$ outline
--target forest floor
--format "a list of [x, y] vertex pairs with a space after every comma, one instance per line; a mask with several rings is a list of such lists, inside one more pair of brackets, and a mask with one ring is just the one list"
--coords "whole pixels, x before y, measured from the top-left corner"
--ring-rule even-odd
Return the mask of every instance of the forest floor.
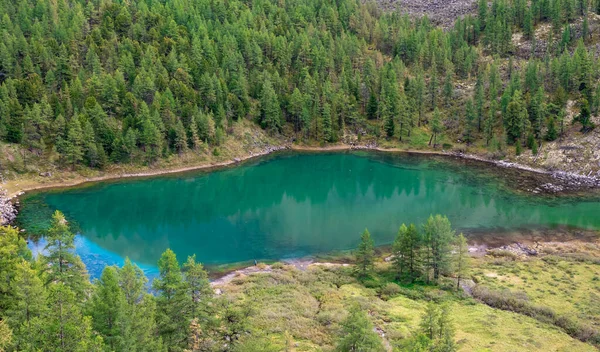
[[[556, 326], [524, 314], [493, 308], [466, 294], [454, 291], [455, 280], [449, 278], [438, 286], [419, 284], [396, 284], [390, 272], [389, 252], [379, 252], [375, 274], [369, 282], [359, 283], [352, 275], [352, 269], [349, 265], [304, 263], [299, 268], [298, 263], [259, 264], [246, 271], [238, 271], [212, 284], [216, 292], [236, 303], [252, 302], [251, 324], [256, 330], [256, 334], [276, 348], [282, 347], [292, 338], [296, 351], [331, 351], [335, 344], [340, 322], [344, 319], [350, 306], [357, 303], [368, 312], [376, 330], [390, 346], [399, 348], [404, 340], [416, 331], [428, 301], [447, 302], [451, 308], [459, 351], [532, 351], [596, 351], [595, 347], [575, 339]], [[472, 268], [470, 278], [473, 284], [509, 297], [517, 297], [535, 305], [545, 306], [556, 314], [568, 316], [583, 324], [598, 327], [600, 323], [600, 239], [538, 243], [536, 255], [516, 254], [501, 248], [492, 249], [486, 256], [474, 256], [471, 261]]]

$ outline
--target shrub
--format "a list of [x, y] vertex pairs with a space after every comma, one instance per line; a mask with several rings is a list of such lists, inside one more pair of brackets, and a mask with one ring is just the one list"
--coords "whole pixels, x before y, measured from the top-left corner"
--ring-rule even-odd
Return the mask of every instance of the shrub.
[[401, 290], [399, 286], [397, 284], [393, 283], [388, 283], [382, 287], [381, 288], [379, 293], [380, 297], [384, 300], [387, 300], [400, 294]]
[[529, 316], [543, 322], [552, 324], [564, 330], [568, 335], [581, 341], [596, 344], [600, 344], [600, 332], [595, 328], [589, 325], [581, 323], [574, 318], [566, 316], [559, 316], [549, 307], [532, 304], [524, 293], [507, 290], [498, 291], [492, 290], [484, 286], [478, 285], [472, 289], [473, 297], [480, 300], [491, 307], [514, 312]]

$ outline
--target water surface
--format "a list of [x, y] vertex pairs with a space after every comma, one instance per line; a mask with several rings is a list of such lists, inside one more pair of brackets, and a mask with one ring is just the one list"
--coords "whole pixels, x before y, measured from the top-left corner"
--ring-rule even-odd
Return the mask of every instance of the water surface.
[[89, 186], [33, 194], [23, 199], [22, 218], [29, 219], [41, 209], [60, 209], [76, 225], [84, 248], [104, 253], [99, 260], [118, 262], [127, 256], [141, 265], [154, 265], [165, 248], [172, 248], [182, 260], [189, 255], [196, 254], [198, 260], [209, 265], [266, 259], [282, 259], [356, 247], [361, 232], [367, 227], [378, 245], [392, 243], [401, 223], [421, 223], [431, 214], [446, 214], [455, 227], [466, 232], [499, 231], [515, 229], [566, 226], [589, 229], [600, 229], [600, 199], [592, 197], [583, 199], [533, 196], [509, 190], [506, 186], [519, 181], [506, 174], [514, 171], [498, 168], [492, 170], [452, 159], [399, 154], [344, 152], [343, 153], [281, 154], [231, 168], [210, 172], [196, 172], [173, 176], [97, 183]]

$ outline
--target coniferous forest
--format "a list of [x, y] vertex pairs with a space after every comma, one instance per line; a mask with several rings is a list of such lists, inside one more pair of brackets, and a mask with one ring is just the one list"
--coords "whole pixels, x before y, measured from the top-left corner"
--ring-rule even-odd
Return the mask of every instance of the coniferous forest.
[[[600, 11], [600, 3], [581, 0], [480, 1], [477, 13], [456, 20], [452, 28], [437, 27], [426, 18], [411, 18], [401, 12], [382, 12], [376, 4], [353, 1], [185, 1], [2, 1], [0, 57], [0, 139], [17, 144], [38, 156], [50, 158], [65, 169], [83, 165], [99, 169], [111, 163], [148, 163], [178, 153], [203, 150], [223, 142], [239, 119], [251, 120], [271, 134], [322, 143], [342, 141], [349, 135], [370, 136], [408, 142], [415, 128], [427, 129], [433, 139], [444, 133], [461, 143], [483, 145], [493, 151], [502, 152], [508, 147], [536, 149], [542, 141], [557, 139], [564, 130], [567, 100], [575, 100], [582, 132], [594, 128], [590, 116], [598, 111], [600, 99], [597, 56], [585, 47], [592, 37], [587, 18]], [[513, 36], [529, 43], [529, 53], [517, 48]]]
[[[480, 0], [471, 15], [456, 18], [451, 26], [443, 26], [423, 17], [412, 17], [401, 10], [384, 12], [377, 3], [354, 0], [0, 0], [0, 142], [22, 151], [22, 164], [42, 159], [62, 170], [101, 169], [120, 164], [151, 165], [176, 155], [216, 153], [243, 123], [277, 140], [308, 145], [349, 144], [366, 140], [411, 147], [418, 135], [431, 149], [474, 146], [495, 155], [537, 153], [542, 144], [561, 138], [570, 127], [583, 135], [592, 132], [600, 107], [600, 70], [597, 47], [600, 0]], [[494, 350], [512, 350], [500, 343], [517, 333], [493, 330], [496, 341], [467, 345], [481, 336], [465, 333], [469, 323], [477, 324], [478, 332], [524, 325], [524, 330], [548, 333], [537, 340], [517, 341], [521, 348], [546, 350], [559, 346], [565, 350], [594, 349], [600, 344], [597, 298], [598, 260], [589, 247], [580, 255], [553, 255], [521, 265], [512, 251], [496, 252], [492, 259], [472, 260], [465, 237], [456, 233], [445, 216], [432, 216], [423, 224], [402, 226], [392, 247], [376, 249], [368, 229], [361, 234], [359, 246], [345, 263], [328, 263], [332, 267], [303, 270], [280, 263], [269, 264], [266, 275], [243, 276], [215, 291], [203, 266], [193, 255], [182, 261], [169, 249], [158, 260], [158, 276], [150, 283], [142, 269], [127, 259], [122, 267], [107, 266], [99, 278], [91, 282], [85, 266], [74, 250], [75, 233], [64, 215], [57, 211], [43, 234], [47, 243], [42, 253], [32, 254], [19, 228], [0, 226], [0, 351], [445, 351], [468, 350], [473, 346]], [[513, 282], [551, 296], [561, 294], [555, 286], [527, 286], [556, 266], [564, 270], [550, 275], [575, 280], [575, 271], [580, 270], [590, 288], [584, 301], [543, 305], [514, 290]], [[575, 317], [562, 304], [583, 311]], [[513, 281], [491, 281], [514, 274]], [[387, 336], [380, 326], [393, 327]]]

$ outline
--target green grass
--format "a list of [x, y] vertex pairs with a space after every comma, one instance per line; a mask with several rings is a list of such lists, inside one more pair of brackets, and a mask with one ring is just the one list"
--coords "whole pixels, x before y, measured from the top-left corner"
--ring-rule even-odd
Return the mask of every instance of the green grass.
[[600, 265], [591, 263], [571, 261], [558, 257], [545, 257], [544, 260], [537, 258], [524, 261], [512, 261], [508, 260], [499, 265], [489, 262], [484, 262], [477, 270], [476, 277], [478, 282], [494, 289], [507, 289], [524, 292], [529, 300], [533, 303], [549, 307], [558, 314], [570, 316], [587, 323], [596, 325], [600, 325], [600, 280], [593, 279], [600, 276]]
[[[423, 313], [429, 299], [450, 302], [456, 334], [456, 340], [460, 351], [596, 351], [593, 346], [574, 339], [557, 327], [517, 313], [495, 309], [451, 291], [445, 291], [433, 286], [414, 285], [401, 287], [398, 294], [386, 300], [379, 298], [378, 288], [369, 288], [352, 277], [351, 269], [346, 267], [327, 268], [311, 266], [305, 272], [288, 265], [279, 265], [273, 272], [239, 277], [222, 287], [224, 294], [238, 304], [248, 303], [254, 308], [251, 318], [252, 335], [264, 342], [270, 342], [276, 349], [285, 347], [286, 332], [291, 335], [297, 351], [330, 351], [334, 349], [340, 330], [339, 324], [345, 317], [350, 306], [357, 303], [367, 312], [374, 325], [385, 332], [386, 338], [392, 346], [398, 346], [417, 331]], [[523, 280], [537, 283], [526, 289], [534, 300], [559, 308], [559, 302], [571, 293], [565, 292], [557, 299], [552, 276], [570, 269], [578, 285], [585, 281], [592, 282], [597, 269], [590, 270], [585, 263], [572, 264], [562, 259], [554, 268], [540, 259], [524, 262], [503, 262], [500, 266], [495, 258], [486, 258], [475, 263], [473, 271], [478, 279], [498, 289], [510, 284], [523, 285]], [[586, 294], [582, 292], [576, 295], [571, 306], [560, 307], [560, 312], [584, 312], [590, 310], [588, 317], [594, 312], [591, 301], [585, 299]], [[379, 273], [369, 284], [374, 286], [383, 285], [390, 279], [385, 273], [388, 264], [381, 261], [377, 266]], [[588, 283], [582, 290], [593, 290], [594, 284]], [[496, 278], [484, 276], [492, 272], [498, 274]]]

